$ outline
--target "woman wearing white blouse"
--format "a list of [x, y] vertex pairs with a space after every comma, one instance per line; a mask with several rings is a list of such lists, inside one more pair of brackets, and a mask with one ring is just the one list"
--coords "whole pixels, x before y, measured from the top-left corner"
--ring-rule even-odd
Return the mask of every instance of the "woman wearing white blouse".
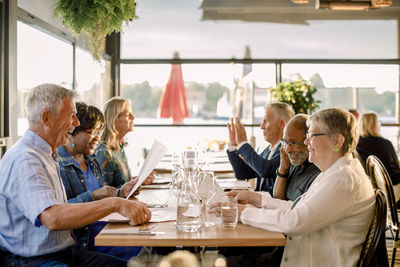
[[356, 120], [349, 112], [338, 108], [333, 108], [320, 111], [312, 115], [308, 121], [309, 129], [305, 142], [309, 150], [309, 161], [314, 163], [321, 170], [321, 174], [317, 177], [306, 193], [293, 202], [283, 201], [285, 205], [273, 205], [269, 206], [258, 203], [258, 208], [239, 205], [239, 217], [242, 223], [269, 230], [282, 232], [287, 235], [287, 242], [282, 260], [281, 266], [355, 266], [360, 256], [362, 245], [365, 240], [372, 218], [375, 202], [373, 188], [361, 165], [357, 159], [353, 159], [351, 152], [355, 149], [359, 136]]

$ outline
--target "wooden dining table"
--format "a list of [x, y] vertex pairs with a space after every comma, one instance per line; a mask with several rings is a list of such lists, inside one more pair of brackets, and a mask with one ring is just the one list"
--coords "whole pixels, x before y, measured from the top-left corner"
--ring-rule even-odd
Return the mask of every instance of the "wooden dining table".
[[[220, 225], [207, 228], [203, 228], [197, 232], [181, 232], [176, 229], [174, 221], [158, 223], [151, 223], [140, 226], [131, 226], [127, 223], [108, 223], [106, 227], [95, 237], [95, 246], [140, 246], [163, 247], [168, 247], [187, 246], [192, 247], [196, 246], [217, 247], [236, 247], [285, 246], [286, 238], [283, 233], [268, 231], [239, 223], [235, 229], [224, 228]], [[150, 233], [148, 234], [104, 234], [105, 230], [114, 229], [119, 229], [121, 228], [139, 228]]]

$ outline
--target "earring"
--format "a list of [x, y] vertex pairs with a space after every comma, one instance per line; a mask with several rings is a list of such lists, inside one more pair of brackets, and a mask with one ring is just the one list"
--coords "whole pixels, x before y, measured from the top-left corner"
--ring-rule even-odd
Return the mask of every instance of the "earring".
[[338, 152], [339, 150], [339, 148], [338, 147], [334, 147], [333, 150], [334, 152]]

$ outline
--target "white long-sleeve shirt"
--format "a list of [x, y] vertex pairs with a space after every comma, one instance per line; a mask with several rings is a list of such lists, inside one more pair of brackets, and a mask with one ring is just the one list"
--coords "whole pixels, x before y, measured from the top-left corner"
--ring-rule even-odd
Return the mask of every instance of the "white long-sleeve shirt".
[[246, 208], [241, 215], [241, 221], [252, 226], [268, 230], [282, 232], [287, 234], [287, 241], [282, 261], [280, 266], [355, 266], [360, 256], [362, 245], [365, 240], [372, 218], [375, 202], [375, 197], [371, 183], [358, 160], [353, 158], [351, 154], [347, 154], [338, 160], [327, 170], [319, 175], [312, 184], [306, 193], [302, 195], [300, 200], [293, 209], [287, 203], [285, 207], [276, 208], [272, 204], [268, 209]]

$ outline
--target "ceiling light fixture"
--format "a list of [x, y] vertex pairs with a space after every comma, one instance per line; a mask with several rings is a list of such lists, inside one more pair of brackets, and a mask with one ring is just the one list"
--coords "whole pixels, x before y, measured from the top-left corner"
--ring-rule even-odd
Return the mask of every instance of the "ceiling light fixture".
[[316, 3], [316, 9], [329, 9], [333, 10], [350, 11], [360, 11], [367, 10], [371, 8], [371, 1], [335, 1], [317, 0]]
[[298, 4], [307, 4], [311, 1], [309, 0], [291, 0], [293, 3]]
[[392, 5], [392, 0], [371, 0], [372, 6], [377, 8], [388, 7]]

